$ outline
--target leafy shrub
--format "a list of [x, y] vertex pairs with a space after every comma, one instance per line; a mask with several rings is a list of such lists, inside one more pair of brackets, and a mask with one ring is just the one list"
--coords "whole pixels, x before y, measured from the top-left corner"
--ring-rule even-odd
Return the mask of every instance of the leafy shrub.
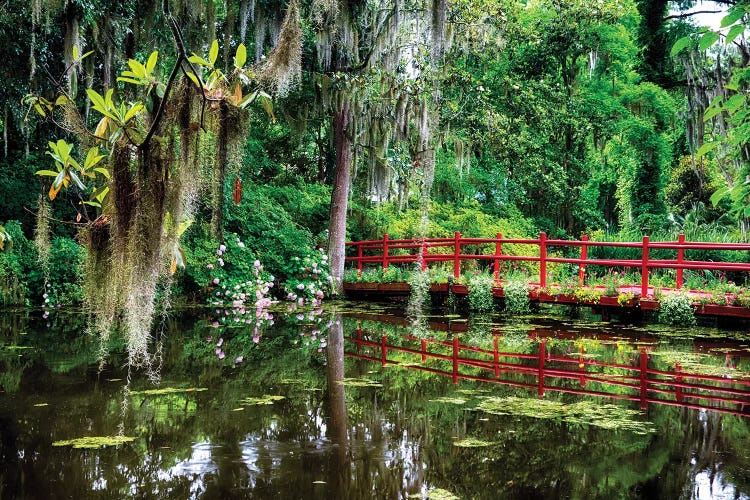
[[24, 305], [26, 301], [27, 287], [24, 279], [22, 266], [19, 260], [19, 254], [15, 247], [17, 241], [21, 242], [25, 239], [18, 223], [11, 221], [6, 226], [3, 233], [8, 237], [4, 239], [4, 249], [0, 254], [0, 305], [5, 306], [20, 305]]
[[530, 302], [528, 292], [528, 285], [525, 279], [518, 279], [516, 280], [506, 281], [503, 288], [504, 293], [505, 309], [506, 312], [512, 314], [522, 314], [530, 312]]
[[696, 324], [696, 321], [690, 297], [686, 294], [680, 293], [672, 293], [663, 297], [660, 302], [660, 309], [659, 318], [660, 322], [671, 325], [680, 326], [691, 326]]
[[469, 295], [469, 304], [471, 309], [480, 312], [491, 312], [494, 308], [494, 298], [492, 290], [494, 282], [492, 276], [481, 275], [477, 275], [470, 278], [468, 283]]

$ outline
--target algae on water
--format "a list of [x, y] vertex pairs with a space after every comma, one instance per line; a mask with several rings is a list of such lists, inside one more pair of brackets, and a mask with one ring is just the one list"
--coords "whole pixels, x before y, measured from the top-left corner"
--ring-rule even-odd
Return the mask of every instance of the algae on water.
[[207, 391], [207, 388], [196, 388], [193, 387], [189, 388], [170, 388], [154, 389], [139, 391], [130, 391], [129, 394], [132, 395], [140, 395], [155, 396], [171, 394], [180, 393], [194, 392], [198, 392]]
[[71, 446], [76, 449], [95, 449], [103, 447], [118, 446], [125, 443], [134, 441], [136, 437], [120, 436], [91, 436], [74, 439], [57, 441], [52, 443], [53, 446], [60, 447]]
[[240, 401], [247, 405], [270, 405], [277, 401], [285, 399], [285, 397], [280, 395], [264, 395], [261, 397], [248, 397]]
[[344, 386], [361, 387], [382, 387], [382, 384], [378, 382], [365, 378], [345, 378], [342, 380], [336, 382]]
[[454, 441], [453, 445], [457, 447], [468, 448], [488, 447], [497, 444], [494, 442], [481, 440], [476, 438], [469, 437], [461, 440]]
[[491, 414], [502, 415], [512, 415], [544, 419], [556, 419], [569, 423], [589, 425], [615, 431], [628, 431], [637, 434], [646, 434], [655, 432], [656, 428], [652, 422], [639, 420], [640, 412], [611, 404], [588, 401], [566, 404], [561, 402], [538, 399], [530, 399], [514, 397], [489, 397], [480, 402], [477, 409]]

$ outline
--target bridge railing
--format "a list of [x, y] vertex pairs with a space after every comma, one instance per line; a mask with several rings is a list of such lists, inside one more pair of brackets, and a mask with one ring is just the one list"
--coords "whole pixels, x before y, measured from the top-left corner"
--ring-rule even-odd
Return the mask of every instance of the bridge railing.
[[[579, 265], [578, 279], [581, 286], [584, 281], [587, 267], [594, 266], [635, 268], [640, 269], [641, 293], [643, 297], [649, 296], [649, 272], [655, 269], [676, 269], [675, 289], [681, 289], [684, 284], [684, 270], [731, 271], [750, 272], [750, 263], [742, 260], [726, 261], [711, 261], [691, 260], [686, 258], [686, 251], [750, 251], [750, 244], [732, 243], [688, 242], [681, 233], [676, 241], [651, 241], [649, 236], [645, 236], [639, 242], [608, 242], [590, 241], [585, 235], [579, 240], [549, 239], [543, 231], [537, 239], [524, 239], [504, 238], [499, 232], [495, 238], [469, 238], [456, 231], [452, 238], [399, 239], [391, 240], [388, 234], [384, 234], [383, 239], [350, 242], [346, 243], [356, 254], [345, 259], [356, 266], [360, 276], [365, 266], [375, 264], [387, 269], [392, 264], [419, 263], [422, 270], [427, 270], [430, 263], [448, 262], [452, 263], [454, 279], [460, 278], [462, 261], [491, 261], [495, 280], [499, 280], [501, 263], [509, 261], [539, 263], [538, 283], [540, 287], [548, 287], [548, 265], [553, 263]], [[641, 254], [639, 259], [607, 259], [589, 258], [589, 248], [633, 248]], [[532, 255], [514, 255], [503, 253], [503, 246], [509, 244], [537, 246], [538, 250]], [[577, 257], [560, 257], [549, 254], [552, 247], [572, 247], [580, 249]], [[674, 259], [654, 259], [651, 255], [652, 250], [674, 250]], [[474, 248], [493, 245], [489, 254], [463, 253], [466, 247]], [[432, 249], [441, 249], [437, 253]]]
[[[344, 338], [346, 356], [387, 365], [401, 365], [407, 368], [452, 378], [454, 384], [463, 379], [525, 388], [535, 391], [541, 398], [549, 391], [636, 401], [644, 411], [649, 404], [668, 405], [730, 413], [747, 417], [750, 404], [750, 380], [687, 372], [676, 365], [673, 370], [660, 370], [649, 366], [650, 356], [644, 347], [633, 364], [603, 362], [580, 355], [555, 355], [547, 349], [546, 340], [540, 340], [537, 353], [504, 352], [499, 350], [497, 336], [493, 340], [493, 348], [484, 348], [463, 344], [457, 335], [451, 340], [424, 339], [411, 336], [402, 337], [402, 342], [394, 343], [384, 334], [379, 337], [371, 332], [358, 328], [351, 335]], [[580, 388], [575, 387], [570, 381], [579, 382]], [[530, 377], [532, 380], [522, 380], [519, 376]]]

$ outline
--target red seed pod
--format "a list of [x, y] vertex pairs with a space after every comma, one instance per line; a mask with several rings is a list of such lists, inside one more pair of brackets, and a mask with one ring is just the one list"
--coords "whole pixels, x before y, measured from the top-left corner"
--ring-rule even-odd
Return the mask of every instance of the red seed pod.
[[236, 177], [234, 184], [233, 194], [233, 198], [235, 205], [239, 205], [240, 202], [242, 197], [242, 182], [240, 178]]

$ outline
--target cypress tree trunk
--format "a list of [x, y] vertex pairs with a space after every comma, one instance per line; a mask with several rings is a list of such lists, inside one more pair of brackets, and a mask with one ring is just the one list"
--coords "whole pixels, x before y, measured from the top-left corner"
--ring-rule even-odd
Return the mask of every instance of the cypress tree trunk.
[[344, 271], [346, 234], [346, 218], [351, 169], [351, 154], [352, 142], [349, 132], [351, 121], [351, 111], [348, 103], [344, 102], [335, 113], [333, 119], [334, 138], [336, 154], [334, 183], [331, 202], [328, 249], [331, 274], [333, 278], [333, 286], [336, 293], [343, 293], [343, 288], [342, 280]]

